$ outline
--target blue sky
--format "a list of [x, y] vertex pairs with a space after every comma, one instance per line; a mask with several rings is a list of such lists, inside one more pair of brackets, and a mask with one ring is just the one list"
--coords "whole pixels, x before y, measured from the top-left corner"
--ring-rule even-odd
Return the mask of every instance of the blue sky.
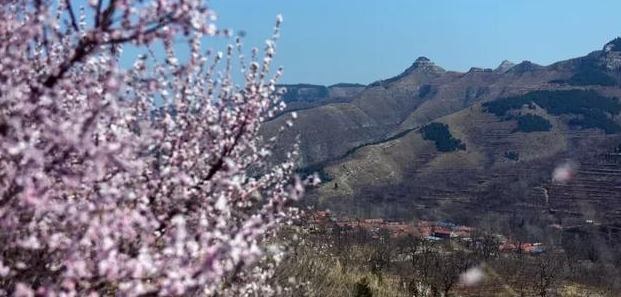
[[280, 13], [285, 18], [275, 63], [285, 67], [285, 75], [282, 82], [291, 83], [303, 82], [327, 85], [342, 82], [368, 83], [399, 74], [419, 56], [425, 56], [448, 70], [467, 71], [471, 66], [493, 68], [505, 59], [517, 62], [528, 60], [545, 65], [561, 60], [579, 56], [601, 48], [608, 40], [621, 35], [621, 1], [617, 0], [518, 0], [387, 0], [383, 1], [355, 0], [211, 0], [211, 5], [220, 15], [218, 26], [247, 32], [244, 43], [248, 46], [261, 46], [270, 33], [275, 16]]

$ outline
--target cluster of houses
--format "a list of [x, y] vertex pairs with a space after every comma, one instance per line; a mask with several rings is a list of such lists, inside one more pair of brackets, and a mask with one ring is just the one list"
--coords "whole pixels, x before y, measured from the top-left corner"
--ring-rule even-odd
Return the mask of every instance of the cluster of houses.
[[[309, 214], [305, 218], [305, 224], [311, 232], [319, 232], [323, 230], [330, 229], [337, 227], [343, 232], [347, 232], [353, 230], [362, 229], [371, 234], [372, 238], [379, 238], [381, 230], [388, 231], [392, 237], [401, 237], [409, 235], [433, 241], [454, 240], [471, 241], [474, 228], [445, 221], [431, 221], [421, 220], [415, 223], [379, 219], [339, 220], [333, 219], [329, 211], [317, 211]], [[521, 243], [511, 242], [501, 235], [495, 235], [499, 240], [499, 252], [514, 252], [519, 251], [532, 254], [539, 254], [545, 251], [540, 243]]]
[[544, 250], [541, 244], [542, 243], [519, 243], [501, 242], [500, 246], [499, 247], [499, 251], [504, 252], [515, 252], [519, 251], [530, 254], [540, 254], [544, 252]]

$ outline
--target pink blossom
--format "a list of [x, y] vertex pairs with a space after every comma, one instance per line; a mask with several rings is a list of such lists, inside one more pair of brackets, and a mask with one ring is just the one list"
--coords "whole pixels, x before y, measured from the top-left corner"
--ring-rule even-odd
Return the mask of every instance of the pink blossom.
[[17, 297], [34, 297], [34, 292], [28, 285], [21, 283], [17, 283], [16, 287], [15, 285], [15, 290], [12, 296]]
[[[96, 296], [104, 288], [114, 287], [118, 296], [212, 294], [219, 292], [219, 296], [240, 296], [252, 288], [253, 292], [270, 292], [265, 279], [271, 272], [255, 265], [266, 254], [262, 245], [292, 213], [289, 202], [300, 198], [303, 193], [302, 180], [292, 178], [297, 151], [293, 150], [282, 164], [271, 165], [267, 159], [276, 139], [259, 143], [257, 134], [263, 121], [282, 108], [275, 85], [282, 72], [280, 68], [273, 77], [269, 75], [281, 17], [261, 57], [254, 50], [249, 66], [239, 61], [246, 80], [238, 88], [232, 79], [234, 49], [242, 53], [240, 41], [216, 58], [210, 55], [201, 43], [205, 36], [221, 34], [213, 22], [217, 15], [201, 0], [141, 1], [43, 1], [3, 1], [0, 17], [0, 227], [0, 276], [8, 294], [14, 296], [78, 296]], [[148, 51], [147, 44], [164, 44], [166, 57], [139, 56], [131, 69], [122, 69], [118, 64], [123, 44], [131, 43]], [[192, 61], [181, 62], [172, 49], [173, 40], [186, 39], [190, 46]]]
[[570, 181], [574, 176], [577, 169], [577, 165], [573, 162], [567, 162], [560, 165], [555, 168], [552, 174], [552, 181], [556, 183], [566, 183]]
[[484, 270], [479, 267], [473, 267], [471, 268], [470, 268], [465, 272], [460, 275], [459, 281], [461, 285], [470, 287], [478, 285], [480, 282], [484, 280], [485, 276]]

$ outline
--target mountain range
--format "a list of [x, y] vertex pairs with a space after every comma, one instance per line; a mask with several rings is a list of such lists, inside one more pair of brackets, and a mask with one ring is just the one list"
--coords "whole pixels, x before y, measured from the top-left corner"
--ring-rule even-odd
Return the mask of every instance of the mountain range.
[[[543, 218], [551, 223], [593, 220], [621, 223], [621, 166], [617, 157], [621, 140], [621, 104], [621, 39], [614, 39], [601, 49], [585, 56], [544, 66], [527, 61], [516, 64], [504, 60], [496, 69], [471, 68], [468, 72], [447, 71], [424, 57], [419, 58], [400, 75], [367, 85], [341, 84], [328, 87], [309, 85], [289, 85], [286, 98], [289, 108], [266, 123], [261, 132], [266, 138], [276, 135], [281, 127], [297, 113], [293, 127], [284, 131], [279, 140], [283, 145], [275, 151], [277, 157], [299, 138], [301, 156], [298, 164], [300, 173], [320, 172], [323, 183], [309, 194], [309, 202], [320, 208], [328, 208], [346, 216], [397, 218], [450, 218], [464, 222], [493, 214]], [[561, 182], [552, 180], [553, 171], [560, 166], [571, 166], [571, 180]]]

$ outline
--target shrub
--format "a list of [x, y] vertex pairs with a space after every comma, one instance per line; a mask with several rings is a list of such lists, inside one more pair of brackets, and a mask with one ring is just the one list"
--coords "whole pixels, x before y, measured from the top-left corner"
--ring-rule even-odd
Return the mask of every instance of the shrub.
[[511, 151], [506, 151], [504, 155], [506, 158], [514, 161], [518, 161], [519, 159], [519, 154], [517, 152]]
[[443, 152], [449, 152], [459, 150], [465, 150], [466, 148], [465, 144], [461, 142], [461, 140], [453, 138], [447, 124], [434, 122], [420, 129], [424, 140], [429, 140], [434, 141], [436, 147], [438, 151]]
[[372, 297], [373, 295], [368, 281], [366, 277], [365, 277], [360, 280], [360, 281], [356, 282], [354, 290], [354, 296], [357, 297]]
[[518, 126], [514, 132], [530, 132], [545, 131], [549, 131], [552, 126], [550, 122], [540, 116], [536, 115], [529, 114], [527, 115], [520, 116], [517, 118]]
[[595, 110], [591, 110], [582, 114], [580, 118], [570, 120], [570, 125], [578, 126], [583, 129], [594, 128], [598, 128], [603, 130], [607, 134], [613, 134], [621, 132], [621, 126], [616, 122], [608, 118], [606, 115], [599, 111]]
[[424, 85], [419, 88], [419, 97], [422, 98], [426, 98], [435, 95], [436, 91], [436, 90], [433, 86], [429, 85]]
[[610, 118], [608, 114], [617, 115], [621, 110], [619, 103], [617, 98], [605, 97], [592, 90], [566, 90], [562, 91], [535, 91], [522, 95], [503, 98], [482, 104], [486, 111], [501, 117], [505, 117], [508, 111], [521, 108], [526, 105], [536, 104], [552, 115], [572, 114], [581, 117], [570, 121], [570, 124], [578, 125], [584, 128], [599, 128], [603, 130], [607, 133], [616, 133], [621, 132], [617, 127], [620, 126]]
[[598, 69], [588, 68], [577, 73], [568, 79], [564, 80], [554, 80], [550, 83], [565, 83], [574, 86], [588, 86], [592, 85], [609, 86], [613, 86], [617, 84], [616, 80], [612, 77]]

